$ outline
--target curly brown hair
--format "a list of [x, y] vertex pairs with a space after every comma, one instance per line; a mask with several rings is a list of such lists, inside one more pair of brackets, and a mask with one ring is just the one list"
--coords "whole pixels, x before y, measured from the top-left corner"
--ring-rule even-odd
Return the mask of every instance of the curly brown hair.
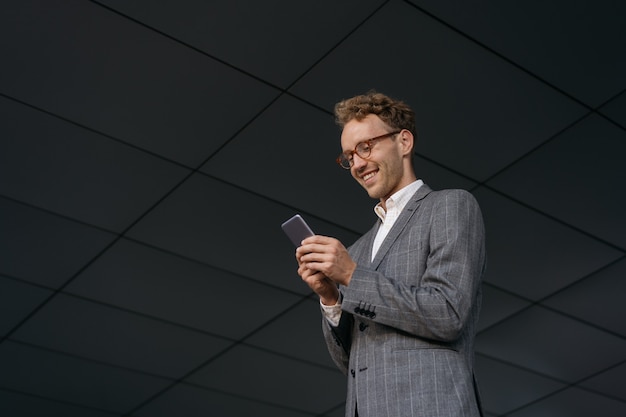
[[416, 136], [415, 119], [415, 113], [407, 104], [402, 101], [397, 100], [378, 92], [371, 90], [365, 94], [346, 99], [336, 103], [334, 111], [337, 124], [342, 128], [349, 122], [354, 119], [358, 121], [362, 120], [369, 114], [377, 115], [381, 120], [394, 129], [406, 129]]

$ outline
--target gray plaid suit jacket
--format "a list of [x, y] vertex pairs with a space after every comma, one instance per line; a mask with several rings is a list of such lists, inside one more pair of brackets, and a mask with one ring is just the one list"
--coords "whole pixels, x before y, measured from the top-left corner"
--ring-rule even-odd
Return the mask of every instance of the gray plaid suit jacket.
[[481, 296], [480, 285], [486, 261], [483, 219], [478, 204], [469, 192], [461, 190], [433, 191], [424, 183], [405, 207], [372, 261], [371, 254], [373, 241], [380, 222], [350, 247], [349, 252], [358, 265], [348, 287], [340, 286], [342, 301], [342, 316], [338, 326], [333, 328], [325, 318], [322, 325], [328, 349], [335, 363], [348, 377], [346, 417], [354, 417], [357, 405], [359, 417], [442, 416], [474, 417], [482, 414], [473, 372], [475, 327], [478, 319]]

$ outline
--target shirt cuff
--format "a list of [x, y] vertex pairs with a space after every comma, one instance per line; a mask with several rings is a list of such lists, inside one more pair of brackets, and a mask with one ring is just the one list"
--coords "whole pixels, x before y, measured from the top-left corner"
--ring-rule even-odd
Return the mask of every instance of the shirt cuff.
[[323, 314], [326, 319], [333, 327], [338, 327], [341, 316], [342, 311], [341, 307], [341, 303], [339, 300], [334, 306], [326, 306], [320, 302]]

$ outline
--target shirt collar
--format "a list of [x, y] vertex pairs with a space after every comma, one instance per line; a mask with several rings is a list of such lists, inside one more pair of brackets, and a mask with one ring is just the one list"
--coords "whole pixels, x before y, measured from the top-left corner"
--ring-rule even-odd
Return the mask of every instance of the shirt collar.
[[[401, 189], [395, 193], [386, 200], [386, 204], [389, 209], [393, 209], [399, 211], [400, 213], [409, 200], [412, 195], [424, 184], [422, 180], [419, 179]], [[379, 218], [384, 222], [386, 216], [386, 212], [380, 202], [374, 207], [374, 211]]]

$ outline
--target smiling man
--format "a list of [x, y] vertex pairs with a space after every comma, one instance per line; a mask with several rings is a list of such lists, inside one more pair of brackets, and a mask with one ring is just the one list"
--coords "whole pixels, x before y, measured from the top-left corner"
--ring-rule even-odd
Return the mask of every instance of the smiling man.
[[371, 92], [339, 102], [334, 109], [337, 121], [342, 128], [341, 141], [342, 152], [337, 160], [377, 203], [374, 210], [378, 218], [374, 226], [348, 249], [337, 239], [318, 235], [305, 239], [296, 251], [299, 276], [319, 295], [323, 317], [323, 333], [330, 353], [335, 363], [347, 376], [346, 417], [455, 416], [473, 417], [482, 415], [474, 374], [474, 336], [480, 308], [480, 285], [485, 267], [485, 244], [483, 220], [478, 204], [471, 194], [462, 190], [433, 191], [416, 176], [413, 166], [413, 151], [416, 137], [414, 112], [406, 104], [379, 93]]

